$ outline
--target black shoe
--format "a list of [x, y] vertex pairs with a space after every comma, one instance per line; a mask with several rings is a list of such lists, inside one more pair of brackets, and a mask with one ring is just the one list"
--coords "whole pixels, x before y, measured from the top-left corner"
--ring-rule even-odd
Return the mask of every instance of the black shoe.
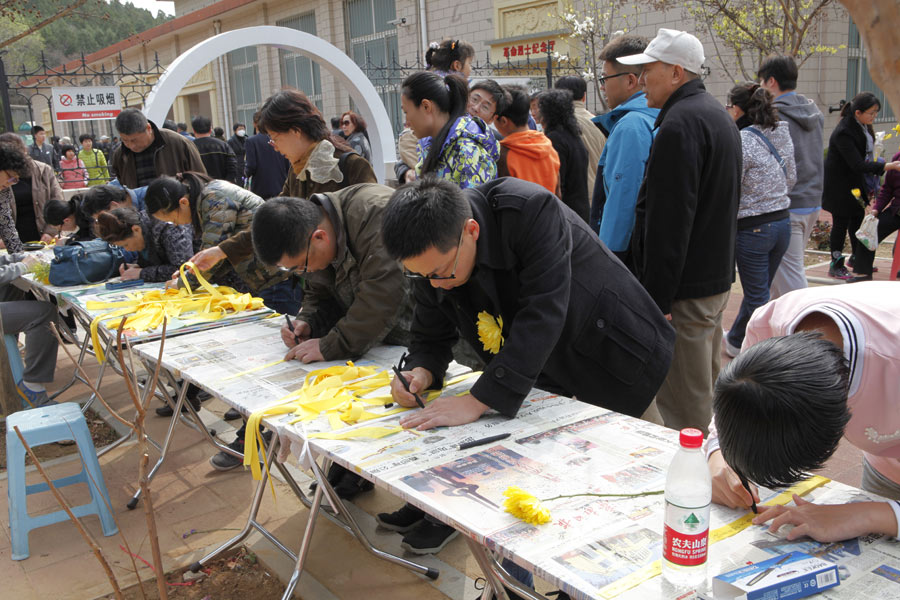
[[419, 509], [409, 504], [406, 504], [398, 510], [391, 513], [379, 513], [376, 517], [377, 523], [382, 527], [389, 530], [401, 533], [406, 533], [412, 529], [421, 522], [424, 518], [425, 513]]
[[195, 400], [199, 403], [209, 400], [213, 396], [208, 392], [207, 392], [198, 387], [193, 384], [190, 384], [186, 393], [186, 397], [191, 400]]
[[[168, 404], [164, 404], [163, 406], [158, 407], [155, 411], [158, 416], [163, 417], [171, 417], [174, 413], [173, 407]], [[200, 401], [196, 399], [186, 398], [186, 401], [191, 403], [195, 411], [199, 411], [201, 407]], [[183, 413], [187, 413], [188, 411], [187, 405], [183, 403], [181, 411]], [[172, 399], [173, 404], [178, 400]]]
[[423, 521], [411, 529], [403, 538], [400, 546], [408, 552], [421, 555], [437, 553], [445, 547], [459, 532], [450, 526], [439, 523], [433, 523], [427, 519], [423, 519]]
[[853, 283], [867, 281], [872, 281], [874, 277], [870, 274], [866, 275], [857, 275], [847, 280], [847, 283]]
[[[374, 484], [340, 465], [333, 462], [326, 476], [327, 479], [339, 498], [346, 500], [351, 500], [360, 493], [374, 489]], [[313, 481], [310, 485], [310, 490], [313, 494], [317, 487], [317, 482]]]
[[[209, 462], [216, 470], [223, 471], [231, 470], [243, 464], [243, 457], [237, 457], [223, 451], [221, 451], [210, 458]], [[245, 440], [243, 435], [239, 435], [232, 443], [228, 444], [229, 448], [243, 454]], [[270, 430], [262, 433], [267, 448], [273, 434]]]
[[234, 408], [229, 408], [223, 416], [224, 421], [229, 421], [238, 419], [242, 417], [242, 414]]

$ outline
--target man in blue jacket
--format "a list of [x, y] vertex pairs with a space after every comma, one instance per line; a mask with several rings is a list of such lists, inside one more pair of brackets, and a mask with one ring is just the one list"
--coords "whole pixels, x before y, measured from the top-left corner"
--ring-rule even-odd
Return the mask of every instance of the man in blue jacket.
[[647, 39], [634, 35], [624, 35], [616, 38], [604, 47], [600, 54], [604, 69], [599, 80], [611, 110], [594, 118], [594, 123], [606, 133], [608, 139], [599, 160], [592, 204], [590, 223], [610, 250], [626, 263], [635, 217], [635, 205], [653, 139], [654, 123], [659, 113], [659, 108], [648, 108], [646, 97], [639, 82], [641, 67], [625, 65], [617, 61], [619, 57], [640, 54], [647, 48]]

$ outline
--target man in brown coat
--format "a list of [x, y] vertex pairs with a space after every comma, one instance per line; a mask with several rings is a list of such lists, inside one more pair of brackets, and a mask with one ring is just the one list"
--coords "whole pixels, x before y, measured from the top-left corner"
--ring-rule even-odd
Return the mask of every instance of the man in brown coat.
[[187, 138], [166, 129], [161, 130], [137, 109], [125, 109], [116, 118], [115, 124], [122, 143], [112, 156], [111, 164], [120, 183], [131, 189], [145, 186], [158, 177], [164, 175], [172, 176], [185, 171], [207, 173], [197, 149]]

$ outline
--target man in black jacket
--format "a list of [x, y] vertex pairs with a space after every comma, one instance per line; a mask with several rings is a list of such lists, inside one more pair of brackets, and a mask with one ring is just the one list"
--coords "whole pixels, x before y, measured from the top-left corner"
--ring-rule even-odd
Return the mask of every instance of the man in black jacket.
[[[534, 386], [637, 417], [645, 412], [668, 371], [675, 335], [650, 296], [577, 214], [540, 185], [512, 178], [503, 178], [463, 191], [448, 181], [427, 177], [398, 189], [383, 215], [382, 230], [386, 251], [401, 263], [413, 283], [415, 301], [407, 370], [403, 373], [413, 392], [441, 387], [454, 344], [461, 336], [487, 364], [468, 394], [458, 397], [441, 397], [401, 421], [402, 426], [423, 429], [472, 423], [490, 408], [512, 418]], [[391, 389], [396, 403], [415, 407], [415, 401], [395, 377]], [[403, 547], [416, 553], [424, 550], [417, 532], [409, 531]], [[481, 342], [486, 327], [498, 327], [502, 336], [493, 344]], [[423, 546], [437, 552], [438, 546]]]
[[197, 148], [208, 175], [213, 178], [235, 183], [237, 179], [237, 172], [235, 155], [228, 143], [211, 135], [211, 120], [207, 117], [201, 115], [193, 118], [191, 123], [195, 137], [193, 141]]
[[655, 123], [656, 132], [636, 206], [636, 220], [632, 238], [633, 268], [636, 276], [676, 330], [675, 351], [671, 369], [656, 398], [665, 425], [675, 429], [695, 427], [705, 431], [711, 417], [712, 387], [721, 366], [722, 317], [734, 278], [734, 252], [742, 166], [742, 150], [739, 132], [721, 104], [707, 93], [699, 76], [704, 58], [702, 45], [696, 37], [683, 31], [661, 29], [642, 54], [618, 58], [622, 64], [643, 64], [641, 79], [649, 107], [662, 109]]
[[231, 149], [235, 156], [236, 164], [236, 179], [235, 183], [243, 187], [244, 181], [245, 148], [246, 136], [246, 126], [242, 123], [236, 123], [233, 127], [234, 134], [228, 139], [227, 144]]

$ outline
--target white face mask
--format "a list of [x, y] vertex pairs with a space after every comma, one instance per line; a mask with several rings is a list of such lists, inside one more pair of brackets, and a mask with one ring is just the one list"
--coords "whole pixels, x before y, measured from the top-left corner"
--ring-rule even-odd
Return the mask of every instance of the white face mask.
[[236, 131], [236, 135], [240, 137], [242, 137], [246, 136], [246, 131], [243, 129], [239, 129]]

